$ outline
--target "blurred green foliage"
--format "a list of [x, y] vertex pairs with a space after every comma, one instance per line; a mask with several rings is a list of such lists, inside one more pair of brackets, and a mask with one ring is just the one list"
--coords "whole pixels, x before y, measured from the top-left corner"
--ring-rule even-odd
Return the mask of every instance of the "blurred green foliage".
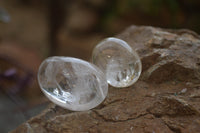
[[[164, 25], [166, 28], [184, 28], [186, 27], [196, 31], [200, 31], [200, 9], [199, 11], [200, 6], [200, 2], [197, 0], [193, 0], [189, 1], [185, 0], [110, 0], [107, 4], [107, 5], [102, 16], [102, 23], [101, 23], [103, 28], [107, 28], [115, 22], [115, 20], [121, 17], [129, 15], [129, 16], [134, 15], [141, 15], [142, 17], [140, 17], [143, 21], [147, 22], [143, 24], [147, 25], [148, 21], [144, 18], [141, 18], [143, 17], [147, 17], [153, 20], [149, 20], [149, 25], [158, 26], [163, 26]], [[152, 25], [151, 21], [156, 21], [156, 18], [158, 22]], [[164, 24], [163, 25], [162, 25], [155, 25], [160, 22], [161, 24], [163, 20]]]

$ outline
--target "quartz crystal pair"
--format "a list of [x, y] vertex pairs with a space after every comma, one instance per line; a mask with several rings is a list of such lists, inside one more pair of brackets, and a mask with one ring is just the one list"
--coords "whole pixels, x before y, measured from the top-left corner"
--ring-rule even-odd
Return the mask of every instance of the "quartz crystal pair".
[[106, 98], [108, 90], [108, 84], [112, 85], [111, 86], [120, 88], [123, 87], [127, 87], [135, 83], [138, 79], [140, 75], [141, 71], [141, 62], [136, 52], [124, 41], [120, 39], [114, 38], [107, 38], [101, 42], [94, 48], [92, 56], [92, 63], [87, 62], [80, 59], [69, 57], [50, 57], [43, 61], [39, 68], [38, 77], [39, 84], [41, 89], [44, 93], [51, 101], [60, 106], [70, 110], [77, 111], [83, 111], [91, 109], [97, 106]]

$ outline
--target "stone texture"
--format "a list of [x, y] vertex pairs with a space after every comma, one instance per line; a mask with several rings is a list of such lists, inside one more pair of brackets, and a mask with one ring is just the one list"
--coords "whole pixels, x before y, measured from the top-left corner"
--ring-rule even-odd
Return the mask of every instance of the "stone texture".
[[133, 26], [129, 28], [124, 32], [118, 36], [125, 40], [130, 44], [131, 44], [133, 48], [137, 50], [142, 60], [143, 66], [143, 79], [156, 82], [165, 82], [166, 80], [177, 79], [175, 80], [199, 82], [200, 76], [200, 40], [200, 36], [193, 32], [188, 30], [169, 30], [157, 28], [149, 27], [139, 27]]
[[107, 133], [113, 132], [118, 133], [130, 133], [134, 132], [139, 133], [200, 133], [200, 51], [200, 36], [193, 32], [188, 30], [172, 30], [141, 26], [142, 27], [132, 26], [116, 37], [118, 37], [125, 40], [137, 51], [142, 61], [143, 66], [143, 70], [140, 80], [130, 87], [121, 89], [111, 88], [110, 86], [108, 95], [105, 101], [98, 107], [89, 111], [83, 112], [72, 112], [61, 108], [52, 104], [40, 114], [34, 117], [11, 132], [14, 133], [37, 132], [49, 133], [60, 132], [74, 133], [81, 132], [94, 133], [98, 132]]

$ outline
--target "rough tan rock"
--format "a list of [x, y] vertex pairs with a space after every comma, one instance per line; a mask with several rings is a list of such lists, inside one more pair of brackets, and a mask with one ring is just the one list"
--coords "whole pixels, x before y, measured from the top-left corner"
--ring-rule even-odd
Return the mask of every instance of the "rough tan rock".
[[143, 66], [143, 71], [140, 80], [130, 87], [118, 89], [110, 87], [108, 95], [105, 101], [99, 106], [89, 111], [81, 112], [72, 112], [61, 108], [53, 104], [37, 116], [34, 117], [11, 132], [14, 133], [38, 132], [47, 133], [61, 132], [66, 133], [97, 133], [134, 133], [200, 133], [200, 36], [193, 32], [188, 30], [170, 30], [143, 26], [139, 27], [133, 25], [118, 36], [128, 42], [139, 54], [141, 58]]
[[174, 79], [175, 80], [199, 82], [200, 76], [200, 36], [193, 32], [188, 30], [169, 30], [157, 28], [141, 26], [141, 27], [132, 26], [126, 30], [126, 31], [119, 35], [119, 37], [127, 41], [133, 48], [137, 50], [142, 60], [143, 66], [143, 73], [142, 78], [146, 80], [157, 82], [164, 82], [168, 80]]

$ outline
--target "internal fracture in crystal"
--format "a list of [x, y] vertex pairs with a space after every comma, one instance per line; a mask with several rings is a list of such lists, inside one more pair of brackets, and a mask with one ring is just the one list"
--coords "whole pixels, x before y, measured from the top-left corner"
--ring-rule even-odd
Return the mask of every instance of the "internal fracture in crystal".
[[91, 109], [95, 107], [101, 103], [105, 98], [107, 94], [108, 89], [108, 85], [104, 73], [98, 68], [94, 65], [88, 62], [78, 59], [70, 57], [50, 57], [43, 61], [41, 65], [40, 66], [38, 74], [38, 81], [41, 88], [41, 89], [44, 93], [49, 99], [50, 100], [56, 104], [67, 109], [75, 111], [82, 111]]
[[138, 79], [141, 73], [142, 67], [140, 59], [136, 52], [124, 41], [120, 39], [116, 38], [107, 38], [101, 42], [94, 48], [92, 56], [92, 63], [93, 63], [99, 67], [106, 75], [107, 81], [111, 86], [118, 87], [126, 87], [130, 86], [135, 83]]

